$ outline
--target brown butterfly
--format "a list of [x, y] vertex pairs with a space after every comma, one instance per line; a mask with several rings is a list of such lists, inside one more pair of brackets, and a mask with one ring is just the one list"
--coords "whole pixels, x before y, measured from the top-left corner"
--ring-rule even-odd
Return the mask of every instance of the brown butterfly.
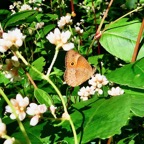
[[91, 66], [85, 58], [77, 52], [73, 50], [69, 50], [66, 54], [65, 60], [65, 64], [66, 68], [64, 75], [64, 79], [65, 81], [68, 85], [73, 87], [78, 86], [85, 82], [87, 80], [93, 75], [94, 71]]

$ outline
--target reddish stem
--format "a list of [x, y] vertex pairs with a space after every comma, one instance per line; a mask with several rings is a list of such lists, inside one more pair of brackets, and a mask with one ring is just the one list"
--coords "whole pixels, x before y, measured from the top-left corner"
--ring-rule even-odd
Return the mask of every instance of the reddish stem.
[[139, 49], [139, 46], [142, 35], [144, 28], [144, 18], [143, 18], [140, 29], [137, 39], [137, 40], [134, 50], [131, 62], [135, 62]]

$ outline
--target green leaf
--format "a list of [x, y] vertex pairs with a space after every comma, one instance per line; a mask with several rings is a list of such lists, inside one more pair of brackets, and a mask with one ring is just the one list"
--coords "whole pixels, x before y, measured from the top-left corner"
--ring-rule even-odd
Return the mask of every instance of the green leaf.
[[45, 15], [49, 17], [49, 20], [54, 20], [58, 19], [58, 15], [56, 14], [47, 14]]
[[4, 83], [3, 84], [5, 85], [9, 83], [10, 81], [10, 80], [6, 78], [4, 74], [0, 72], [0, 84]]
[[[135, 45], [137, 40], [137, 38], [141, 24], [140, 22], [134, 21], [127, 22], [125, 21], [127, 20], [123, 19], [122, 20], [116, 23], [110, 25], [109, 29], [103, 33], [103, 34], [100, 40], [101, 45], [110, 53], [115, 56], [125, 61], [129, 62], [131, 61], [134, 50]], [[144, 51], [144, 46], [143, 44], [140, 48], [137, 59], [139, 59], [143, 57]]]
[[40, 33], [42, 39], [44, 36], [45, 38], [45, 34], [46, 36], [51, 30], [55, 28], [56, 25], [54, 24], [49, 24], [49, 25], [42, 27], [44, 28], [39, 31], [39, 34], [37, 34], [37, 37]]
[[0, 15], [5, 15], [11, 13], [9, 11], [4, 9], [0, 9]]
[[[43, 132], [44, 129], [46, 125], [46, 122], [40, 123], [34, 127], [30, 126], [29, 121], [25, 121], [27, 122], [23, 122], [25, 128], [28, 136], [31, 142], [31, 144], [43, 144], [43, 139], [44, 133], [45, 132], [46, 134], [46, 130]], [[26, 141], [21, 131], [18, 131], [17, 133], [16, 129], [12, 135], [12, 136], [18, 140], [23, 144], [26, 144]], [[42, 134], [43, 136], [41, 136]], [[45, 136], [46, 138], [46, 135]]]
[[126, 0], [126, 4], [127, 8], [132, 9], [136, 8], [137, 4], [136, 6], [137, 0]]
[[38, 88], [34, 90], [34, 95], [37, 100], [40, 104], [44, 104], [49, 107], [50, 106], [52, 105], [52, 100], [49, 94], [43, 90], [42, 89], [38, 89]]
[[143, 117], [144, 115], [144, 94], [139, 95], [141, 94], [139, 94], [135, 95], [137, 94], [133, 95], [132, 96], [132, 103], [131, 110], [136, 116]]
[[[102, 139], [110, 137], [116, 134], [120, 134], [121, 132], [121, 128], [127, 123], [130, 112], [131, 101], [129, 97], [129, 95], [120, 95], [122, 96], [114, 97], [113, 97], [109, 99], [92, 99], [88, 101], [77, 103], [79, 104], [74, 105], [73, 114], [72, 112], [71, 117], [73, 121], [77, 131], [79, 141], [82, 140], [81, 144], [82, 143], [86, 143], [96, 138], [102, 138]], [[68, 129], [66, 123], [62, 124], [64, 125], [67, 130], [67, 131], [71, 129]], [[69, 138], [65, 138], [70, 142], [71, 141], [70, 137]]]
[[[43, 67], [45, 64], [45, 59], [42, 57], [41, 57], [37, 59], [32, 63], [32, 67], [33, 66], [38, 70], [41, 72], [43, 71]], [[41, 80], [41, 78], [39, 74], [37, 73], [31, 68], [29, 71], [29, 73], [33, 80]]]
[[99, 59], [102, 59], [103, 55], [104, 54], [100, 54], [102, 55], [92, 56], [88, 58], [89, 63], [95, 65], [95, 66], [98, 65]]
[[18, 12], [15, 14], [11, 15], [6, 19], [4, 20], [2, 24], [4, 29], [9, 26], [16, 26], [16, 25], [25, 23], [29, 21], [30, 22], [29, 20], [33, 21], [34, 18], [35, 20], [35, 18], [38, 13], [37, 11], [33, 10], [28, 10], [26, 11]]
[[127, 64], [129, 65], [124, 66], [121, 68], [119, 68], [106, 75], [106, 76], [108, 79], [108, 80], [122, 85], [126, 85], [133, 88], [137, 88], [144, 89], [144, 58], [142, 59], [141, 59], [132, 64]]
[[144, 3], [144, 0], [142, 0], [138, 1], [142, 4]]

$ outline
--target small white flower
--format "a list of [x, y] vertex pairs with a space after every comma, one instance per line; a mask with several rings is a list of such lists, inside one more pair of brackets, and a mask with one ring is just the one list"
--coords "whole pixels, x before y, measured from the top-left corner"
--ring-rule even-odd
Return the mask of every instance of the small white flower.
[[108, 84], [108, 82], [107, 78], [103, 75], [99, 74], [96, 74], [93, 76], [92, 77], [88, 82], [89, 84], [96, 88], [100, 88], [104, 85]]
[[67, 16], [62, 16], [58, 22], [58, 26], [59, 28], [63, 28], [66, 24], [71, 24], [72, 22], [71, 15], [69, 14], [65, 15]]
[[44, 26], [44, 22], [39, 22], [41, 23], [37, 23], [35, 27], [36, 29], [40, 29]]
[[83, 29], [81, 29], [81, 28], [77, 26], [76, 28], [75, 26], [75, 29], [77, 33], [82, 34], [83, 33]]
[[14, 144], [15, 140], [14, 136], [13, 138], [8, 138], [10, 139], [5, 140], [3, 144]]
[[18, 57], [16, 56], [12, 56], [11, 58], [13, 66], [18, 67], [19, 67], [20, 63], [19, 64]]
[[38, 8], [38, 11], [41, 12], [42, 12], [42, 8]]
[[[15, 109], [16, 112], [18, 116], [21, 121], [24, 120], [24, 119], [26, 116], [25, 110], [29, 103], [29, 101], [28, 97], [23, 98], [20, 94], [17, 94], [16, 97], [16, 99], [10, 99], [10, 100], [12, 104]], [[11, 113], [10, 116], [11, 119], [16, 119], [15, 115], [14, 115], [10, 106], [8, 104], [5, 108], [6, 113]]]
[[85, 101], [86, 100], [88, 100], [88, 98], [90, 95], [94, 95], [95, 92], [94, 87], [92, 87], [86, 86], [88, 87], [83, 87], [78, 91], [78, 95], [79, 95], [81, 99]]
[[31, 6], [27, 4], [23, 4], [20, 9], [20, 11], [31, 10], [32, 10], [32, 7]]
[[6, 133], [6, 126], [2, 121], [0, 117], [0, 138], [2, 138]]
[[99, 93], [98, 94], [102, 95], [103, 94], [103, 90], [99, 88], [95, 88], [95, 91]]
[[11, 5], [9, 7], [10, 10], [14, 9], [14, 7], [15, 6]]
[[51, 113], [54, 115], [55, 115], [55, 110], [58, 108], [53, 105], [51, 105], [50, 108]]
[[57, 27], [54, 31], [54, 33], [52, 32], [49, 33], [46, 38], [48, 39], [50, 43], [55, 44], [57, 46], [61, 47], [66, 51], [70, 50], [70, 49], [74, 48], [74, 44], [72, 43], [68, 43], [68, 39], [69, 39], [71, 35], [70, 31], [66, 30], [68, 31], [64, 32], [61, 33], [59, 29]]
[[67, 113], [63, 113], [62, 116], [63, 119], [68, 120], [70, 119], [70, 115]]
[[79, 27], [80, 26], [80, 22], [78, 22], [75, 24]]
[[43, 116], [41, 115], [47, 111], [47, 108], [45, 104], [38, 105], [34, 103], [31, 103], [27, 109], [26, 113], [32, 116], [33, 116], [30, 122], [31, 127], [32, 126], [35, 126], [39, 121], [39, 119]]
[[3, 53], [7, 51], [12, 45], [12, 42], [8, 40], [2, 39], [0, 39], [0, 52]]
[[124, 90], [123, 90], [119, 87], [114, 88], [113, 86], [111, 89], [112, 90], [108, 90], [108, 94], [112, 96], [116, 96], [121, 95], [124, 93]]

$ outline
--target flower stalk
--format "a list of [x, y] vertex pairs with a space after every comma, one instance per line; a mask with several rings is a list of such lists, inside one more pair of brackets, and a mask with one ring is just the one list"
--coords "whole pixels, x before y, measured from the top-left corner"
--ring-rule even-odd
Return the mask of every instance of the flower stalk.
[[[42, 79], [46, 80], [54, 89], [57, 93], [59, 97], [61, 100], [64, 110], [64, 112], [68, 114], [67, 107], [66, 106], [62, 95], [58, 88], [56, 86], [47, 75], [45, 75], [39, 71], [34, 67], [29, 64], [19, 52], [20, 51], [16, 51], [17, 56], [27, 65], [31, 67], [34, 71], [40, 75]], [[71, 118], [69, 118], [69, 122], [71, 126], [73, 132], [75, 143], [76, 144], [78, 144], [77, 136], [75, 128], [73, 122]], [[53, 63], [54, 63], [59, 51], [59, 47], [57, 45], [56, 51], [55, 58], [53, 58]]]
[[48, 71], [46, 75], [49, 76], [50, 73], [52, 69], [58, 55], [60, 47], [58, 44], [56, 47], [54, 56], [50, 66], [48, 69]]

